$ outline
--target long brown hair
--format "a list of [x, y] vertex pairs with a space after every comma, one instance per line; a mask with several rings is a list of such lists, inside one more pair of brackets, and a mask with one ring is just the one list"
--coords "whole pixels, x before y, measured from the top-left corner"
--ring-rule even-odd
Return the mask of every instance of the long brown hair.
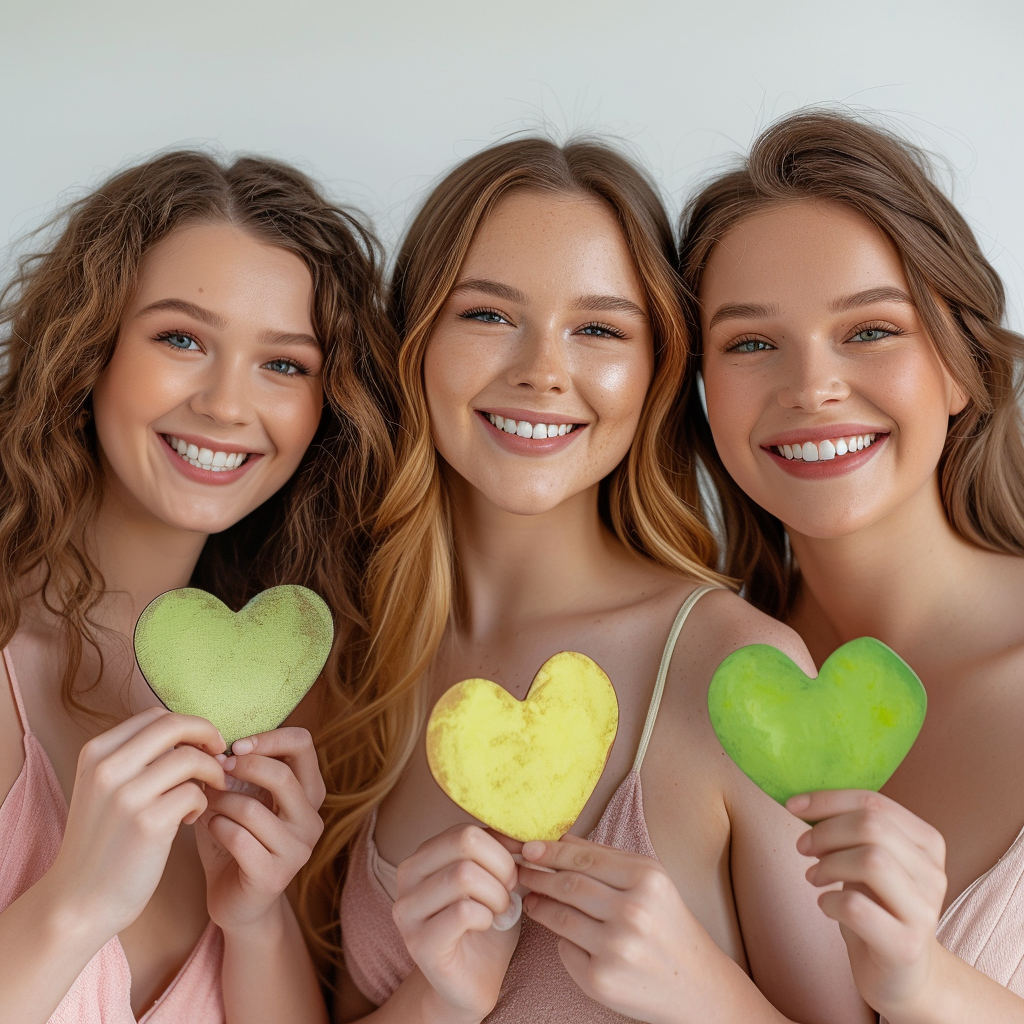
[[[986, 259], [965, 220], [936, 184], [928, 155], [889, 130], [840, 112], [809, 110], [790, 115], [768, 128], [755, 142], [743, 166], [706, 184], [687, 204], [681, 224], [680, 269], [686, 284], [687, 318], [695, 339], [700, 337], [699, 293], [702, 275], [716, 244], [742, 219], [773, 204], [805, 200], [839, 202], [863, 214], [887, 236], [899, 254], [915, 305], [948, 371], [969, 399], [964, 410], [952, 419], [939, 465], [940, 492], [949, 523], [965, 538], [989, 550], [1024, 555], [1024, 439], [1022, 435], [1020, 371], [1024, 338], [1004, 327], [1005, 297], [1001, 280]], [[683, 437], [709, 471], [720, 497], [726, 536], [726, 572], [745, 581], [749, 600], [772, 615], [784, 616], [796, 594], [798, 581], [782, 522], [748, 498], [729, 475], [719, 457], [695, 388], [688, 397]]]
[[[122, 316], [135, 290], [140, 261], [154, 244], [183, 224], [206, 221], [233, 222], [260, 240], [295, 253], [309, 269], [313, 283], [312, 323], [324, 353], [324, 406], [318, 430], [297, 471], [284, 488], [235, 526], [207, 540], [193, 580], [236, 608], [261, 589], [282, 582], [306, 584], [324, 596], [335, 615], [339, 636], [358, 644], [362, 620], [353, 598], [365, 559], [367, 524], [394, 458], [376, 364], [391, 346], [383, 312], [379, 244], [357, 217], [328, 201], [308, 177], [285, 164], [244, 156], [225, 167], [201, 151], [169, 152], [115, 175], [59, 216], [48, 230], [63, 227], [46, 250], [24, 258], [0, 297], [0, 647], [8, 643], [19, 623], [19, 601], [36, 591], [63, 623], [67, 654], [61, 694], [68, 709], [90, 714], [77, 679], [85, 643], [99, 651], [89, 613], [104, 593], [104, 579], [83, 544], [84, 530], [100, 505], [102, 486], [96, 439], [89, 415], [91, 390], [112, 356]], [[337, 643], [326, 674], [334, 690], [343, 689], [352, 644]]]
[[681, 425], [679, 399], [688, 353], [671, 227], [655, 188], [631, 162], [601, 142], [577, 141], [561, 147], [538, 137], [498, 144], [462, 162], [434, 189], [410, 227], [396, 259], [389, 306], [401, 340], [391, 376], [397, 378], [400, 427], [396, 470], [381, 506], [376, 532], [378, 543], [368, 567], [365, 599], [373, 640], [361, 677], [362, 692], [357, 713], [332, 721], [324, 736], [324, 758], [331, 772], [325, 834], [310, 866], [328, 898], [335, 898], [343, 869], [343, 851], [366, 814], [393, 788], [417, 741], [424, 712], [419, 682], [437, 651], [457, 593], [449, 494], [431, 437], [422, 370], [424, 354], [434, 323], [456, 281], [477, 227], [497, 204], [512, 192], [530, 190], [604, 203], [616, 216], [646, 293], [655, 342], [655, 370], [631, 449], [602, 486], [602, 515], [624, 545], [654, 561], [699, 579], [717, 583], [715, 539], [704, 521], [690, 452], [673, 444]]

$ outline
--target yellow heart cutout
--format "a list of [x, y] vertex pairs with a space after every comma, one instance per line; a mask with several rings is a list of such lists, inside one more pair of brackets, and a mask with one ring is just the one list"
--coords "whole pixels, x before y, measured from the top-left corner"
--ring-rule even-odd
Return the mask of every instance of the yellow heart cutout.
[[433, 709], [427, 726], [426, 745], [429, 768], [440, 787], [456, 804], [496, 831], [518, 840], [557, 840], [571, 828], [600, 779], [617, 731], [619, 706], [609, 677], [593, 660], [578, 652], [565, 651], [547, 660], [537, 673], [523, 702], [490, 680], [475, 678], [459, 682], [444, 693]]

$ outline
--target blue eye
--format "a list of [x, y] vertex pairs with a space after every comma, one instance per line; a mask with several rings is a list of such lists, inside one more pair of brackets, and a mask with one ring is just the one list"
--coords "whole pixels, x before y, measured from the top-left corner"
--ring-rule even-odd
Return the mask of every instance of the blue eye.
[[874, 342], [893, 335], [893, 331], [887, 330], [879, 327], [863, 328], [850, 340], [864, 342]]
[[597, 337], [607, 337], [624, 338], [625, 334], [621, 331], [606, 324], [594, 322], [583, 326], [579, 328], [578, 333], [588, 336]]
[[309, 370], [296, 362], [282, 358], [269, 361], [263, 365], [274, 372], [283, 375], [309, 374]]
[[496, 311], [492, 309], [479, 308], [481, 309], [471, 309], [459, 314], [461, 318], [485, 323], [506, 324], [510, 322]]
[[769, 350], [773, 348], [771, 344], [761, 339], [745, 339], [737, 342], [726, 351], [731, 352], [735, 352], [746, 353]]
[[168, 331], [157, 334], [157, 339], [180, 351], [199, 351], [200, 347], [197, 341], [192, 336], [180, 331]]

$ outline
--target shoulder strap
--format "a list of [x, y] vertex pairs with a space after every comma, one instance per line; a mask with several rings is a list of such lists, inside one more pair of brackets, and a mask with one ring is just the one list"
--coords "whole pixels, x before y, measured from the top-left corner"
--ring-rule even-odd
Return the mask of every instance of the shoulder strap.
[[22, 727], [23, 733], [28, 734], [29, 730], [28, 721], [13, 665], [8, 648], [3, 648], [3, 656], [12, 691]]
[[695, 588], [681, 606], [672, 624], [663, 652], [653, 693], [632, 770], [636, 773], [640, 771], [655, 724], [675, 646], [683, 626], [692, 608], [703, 595], [719, 588], [708, 585], [702, 585]]

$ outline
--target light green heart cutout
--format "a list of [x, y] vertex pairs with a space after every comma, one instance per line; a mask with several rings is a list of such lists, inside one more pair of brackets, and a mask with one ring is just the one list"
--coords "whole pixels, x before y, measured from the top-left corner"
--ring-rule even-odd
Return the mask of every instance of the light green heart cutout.
[[315, 592], [297, 585], [283, 585], [259, 593], [236, 614], [213, 595], [194, 587], [168, 591], [152, 601], [139, 616], [134, 635], [135, 654], [140, 668], [152, 690], [170, 711], [207, 718], [219, 729], [229, 747], [235, 740], [277, 727], [297, 705], [319, 675], [329, 655], [333, 639], [333, 620], [327, 605]]
[[746, 645], [729, 655], [715, 671], [707, 694], [711, 723], [727, 754], [752, 781], [781, 804], [796, 794], [820, 790], [856, 788], [877, 791], [890, 777], [911, 748], [923, 724], [928, 699], [917, 675], [895, 652], [873, 637], [861, 637], [839, 647], [822, 665], [817, 678], [809, 678], [787, 655], [770, 645]]

